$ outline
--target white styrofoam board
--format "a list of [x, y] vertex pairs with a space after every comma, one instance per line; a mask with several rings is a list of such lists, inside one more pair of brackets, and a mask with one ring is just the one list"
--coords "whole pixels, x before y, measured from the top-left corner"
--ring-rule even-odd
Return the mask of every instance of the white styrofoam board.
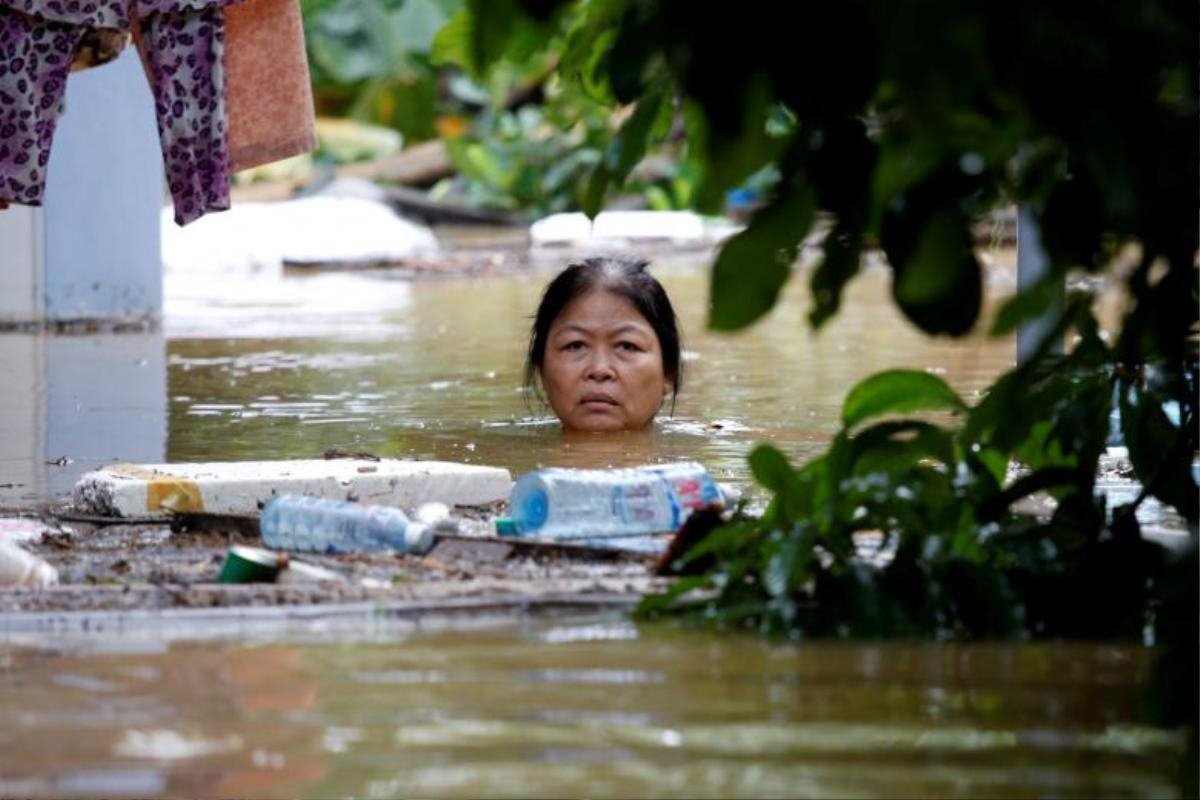
[[74, 488], [74, 505], [83, 512], [128, 517], [190, 511], [239, 515], [257, 515], [262, 504], [279, 494], [296, 494], [333, 499], [354, 499], [367, 504], [381, 504], [410, 509], [428, 502], [440, 502], [450, 506], [483, 504], [507, 498], [512, 485], [510, 472], [500, 468], [436, 461], [334, 459], [330, 460], [306, 460], [156, 464], [115, 464], [84, 474]]
[[580, 212], [557, 213], [535, 221], [530, 227], [530, 240], [535, 247], [616, 241], [665, 240], [680, 242], [716, 242], [731, 235], [738, 229], [732, 222], [718, 218], [706, 218], [688, 211], [603, 211], [593, 221]]

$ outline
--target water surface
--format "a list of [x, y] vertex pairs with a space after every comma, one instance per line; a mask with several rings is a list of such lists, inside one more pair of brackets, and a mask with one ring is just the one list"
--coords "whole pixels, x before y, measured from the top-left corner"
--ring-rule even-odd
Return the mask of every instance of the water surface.
[[733, 797], [1174, 797], [1170, 774], [1181, 744], [1173, 735], [1138, 725], [1138, 684], [1147, 674], [1150, 653], [1142, 648], [1100, 645], [781, 644], [593, 618], [531, 621], [487, 630], [424, 631], [380, 621], [348, 631], [315, 630], [267, 642], [138, 639], [62, 642], [53, 650], [0, 642], [0, 795], [41, 796], [337, 797], [590, 796]]
[[[0, 641], [0, 796], [647, 796], [692, 797], [958, 796], [969, 797], [1172, 797], [1171, 770], [1179, 745], [1173, 735], [1139, 726], [1139, 690], [1152, 654], [1144, 648], [1096, 644], [989, 645], [768, 643], [738, 636], [717, 636], [608, 618], [582, 620], [475, 621], [445, 630], [373, 618], [344, 627], [200, 637], [200, 632], [70, 638], [9, 635]], [[312, 458], [329, 448], [504, 466], [517, 474], [541, 465], [602, 466], [695, 458], [725, 481], [749, 487], [745, 455], [755, 441], [772, 441], [798, 462], [818, 452], [837, 428], [841, 401], [851, 384], [876, 370], [900, 366], [931, 370], [971, 399], [1013, 362], [1012, 340], [925, 338], [897, 314], [885, 273], [871, 269], [851, 287], [842, 312], [818, 335], [807, 329], [804, 281], [794, 281], [765, 321], [734, 336], [704, 330], [708, 278], [702, 265], [682, 263], [658, 269], [683, 320], [686, 380], [673, 411], [647, 434], [564, 438], [520, 383], [529, 320], [547, 273], [410, 284], [385, 273], [305, 276], [169, 275], [163, 332], [120, 336], [0, 335], [0, 505], [29, 505], [65, 495], [83, 470], [107, 462]]]
[[778, 306], [763, 322], [738, 335], [715, 334], [705, 329], [707, 269], [699, 262], [668, 265], [658, 270], [682, 319], [686, 379], [676, 404], [647, 435], [562, 438], [546, 407], [520, 385], [529, 321], [549, 273], [543, 270], [518, 275], [413, 283], [380, 273], [270, 276], [232, 274], [167, 276], [163, 333], [89, 336], [0, 335], [0, 367], [9, 381], [0, 401], [0, 504], [29, 504], [66, 494], [83, 470], [114, 461], [246, 460], [319, 457], [329, 447], [395, 457], [432, 458], [504, 466], [517, 474], [541, 465], [602, 466], [690, 458], [702, 461], [724, 480], [747, 482], [744, 455], [754, 441], [771, 440], [799, 460], [819, 450], [836, 428], [842, 398], [853, 382], [879, 369], [901, 366], [932, 370], [970, 398], [1013, 362], [1013, 342], [979, 336], [960, 341], [926, 338], [894, 310], [884, 270], [871, 270], [853, 285], [841, 314], [817, 335], [806, 326], [807, 291], [801, 278], [791, 282]]

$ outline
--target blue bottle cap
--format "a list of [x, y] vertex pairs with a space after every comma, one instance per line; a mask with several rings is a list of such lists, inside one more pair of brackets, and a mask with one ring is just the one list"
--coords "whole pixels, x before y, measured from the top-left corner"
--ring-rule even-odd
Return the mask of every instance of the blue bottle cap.
[[536, 530], [545, 524], [549, 513], [549, 500], [546, 490], [540, 487], [536, 487], [520, 494], [520, 508], [514, 509], [516, 519], [520, 520], [519, 530], [526, 534]]

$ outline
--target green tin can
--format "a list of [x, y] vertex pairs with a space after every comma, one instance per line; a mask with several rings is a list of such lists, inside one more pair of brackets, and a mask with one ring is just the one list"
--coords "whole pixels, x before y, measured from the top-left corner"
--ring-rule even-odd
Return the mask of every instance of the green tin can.
[[241, 546], [231, 546], [217, 580], [222, 583], [270, 583], [276, 581], [280, 571], [288, 562], [288, 555], [260, 548]]

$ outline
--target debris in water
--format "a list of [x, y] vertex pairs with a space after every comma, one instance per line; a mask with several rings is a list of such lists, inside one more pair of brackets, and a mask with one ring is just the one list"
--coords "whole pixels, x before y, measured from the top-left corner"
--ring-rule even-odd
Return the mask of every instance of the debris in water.
[[0, 540], [0, 586], [17, 586], [42, 589], [58, 583], [58, 571], [42, 559], [26, 551], [6, 540]]

